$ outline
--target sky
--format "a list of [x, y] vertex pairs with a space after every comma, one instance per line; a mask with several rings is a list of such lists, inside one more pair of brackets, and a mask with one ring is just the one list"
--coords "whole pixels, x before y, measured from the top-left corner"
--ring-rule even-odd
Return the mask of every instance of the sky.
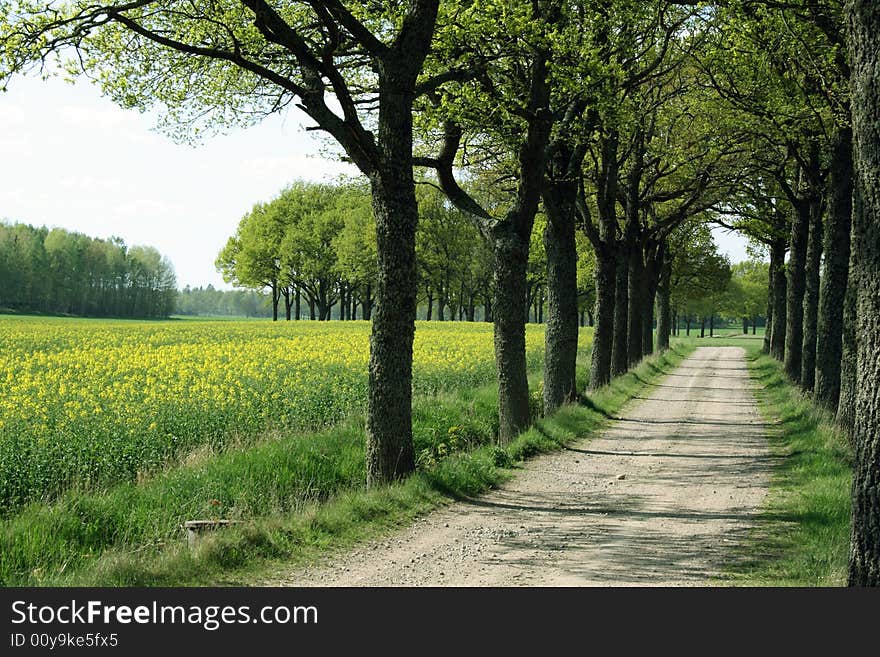
[[[267, 118], [256, 126], [205, 139], [195, 146], [177, 144], [155, 129], [157, 116], [119, 108], [84, 79], [71, 84], [59, 79], [17, 78], [12, 80], [0, 102], [0, 219], [78, 231], [93, 237], [121, 237], [128, 245], [153, 245], [174, 264], [179, 287], [208, 285], [229, 289], [214, 267], [216, 255], [236, 228], [241, 217], [256, 203], [270, 199], [295, 179], [319, 181], [357, 173], [353, 166], [319, 155], [323, 143], [303, 127], [309, 120], [297, 110]], [[744, 238], [716, 229], [716, 242], [733, 263], [747, 258]]]

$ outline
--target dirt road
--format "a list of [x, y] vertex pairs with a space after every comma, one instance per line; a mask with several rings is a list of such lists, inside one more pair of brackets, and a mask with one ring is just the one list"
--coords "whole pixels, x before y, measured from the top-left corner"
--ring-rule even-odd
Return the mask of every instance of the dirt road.
[[737, 347], [705, 347], [697, 349], [681, 366], [627, 405], [604, 434], [553, 454], [535, 458], [505, 486], [475, 500], [449, 505], [388, 538], [335, 557], [312, 569], [279, 574], [271, 583], [286, 586], [385, 586], [462, 585], [466, 586], [643, 585], [699, 585], [720, 572], [732, 557], [732, 549], [753, 524], [767, 488], [771, 462], [765, 438], [766, 428], [757, 412], [742, 350]]

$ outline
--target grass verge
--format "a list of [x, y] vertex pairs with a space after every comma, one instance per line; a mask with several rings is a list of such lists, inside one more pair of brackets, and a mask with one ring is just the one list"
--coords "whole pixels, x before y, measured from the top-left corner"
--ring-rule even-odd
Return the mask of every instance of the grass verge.
[[834, 426], [832, 416], [816, 406], [786, 379], [780, 362], [752, 349], [747, 358], [751, 376], [759, 385], [757, 396], [760, 410], [772, 429], [769, 437], [772, 453], [778, 457], [760, 523], [726, 578], [728, 584], [747, 586], [839, 586], [845, 584], [848, 558], [850, 523], [850, 493], [852, 452], [842, 432]]
[[[490, 443], [497, 427], [494, 385], [426, 401], [414, 407], [414, 434], [420, 467], [418, 473], [401, 483], [368, 491], [363, 489], [363, 427], [356, 421], [324, 432], [268, 441], [243, 451], [212, 456], [200, 462], [173, 470], [146, 482], [118, 487], [103, 494], [71, 495], [51, 506], [33, 505], [9, 521], [0, 533], [0, 581], [5, 585], [157, 586], [249, 583], [280, 565], [306, 564], [330, 550], [342, 549], [387, 531], [454, 499], [476, 495], [508, 479], [525, 458], [563, 446], [597, 430], [633, 396], [682, 361], [692, 347], [684, 345], [652, 359], [577, 403], [541, 420], [503, 449]], [[187, 548], [179, 523], [197, 509], [204, 509], [208, 499], [220, 516], [242, 519], [242, 524], [202, 538], [194, 551]]]

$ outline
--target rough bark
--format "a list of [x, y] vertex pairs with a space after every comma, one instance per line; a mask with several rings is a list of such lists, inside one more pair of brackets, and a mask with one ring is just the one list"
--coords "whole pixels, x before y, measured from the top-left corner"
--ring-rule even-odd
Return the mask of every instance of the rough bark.
[[529, 243], [518, 236], [508, 227], [506, 234], [496, 235], [493, 241], [495, 295], [493, 300], [494, 318], [494, 339], [499, 398], [499, 441], [504, 445], [528, 426], [530, 421], [525, 350], [525, 324], [523, 320], [527, 306], [526, 291], [526, 277]]
[[589, 386], [592, 390], [609, 383], [614, 372], [614, 347], [618, 312], [617, 299], [620, 262], [617, 240], [617, 223], [616, 210], [619, 166], [617, 154], [620, 136], [613, 130], [602, 139], [600, 172], [597, 181], [597, 193], [598, 227], [594, 226], [583, 197], [579, 194], [577, 207], [583, 227], [595, 250], [597, 262], [595, 282], [596, 295], [595, 310], [595, 326]]
[[644, 285], [644, 291], [642, 325], [642, 356], [651, 355], [654, 351], [654, 334], [653, 330], [655, 305], [661, 272], [665, 255], [665, 247], [663, 242], [653, 242], [645, 252]]
[[773, 274], [773, 290], [771, 339], [770, 352], [773, 357], [780, 361], [784, 361], [787, 328], [786, 317], [787, 293], [787, 277], [784, 262], [786, 250], [786, 241], [782, 239], [776, 239], [771, 246], [771, 260], [770, 267]]
[[380, 87], [379, 135], [378, 142], [381, 155], [381, 167], [371, 178], [372, 202], [376, 225], [378, 272], [370, 346], [366, 460], [368, 486], [378, 485], [407, 476], [415, 467], [411, 417], [412, 399], [412, 355], [417, 301], [416, 290], [417, 273], [415, 243], [418, 212], [412, 168], [412, 95], [409, 91], [416, 76], [399, 74], [392, 67], [383, 71]]
[[795, 383], [799, 383], [801, 376], [803, 336], [803, 304], [805, 289], [805, 272], [807, 245], [809, 235], [810, 213], [807, 204], [801, 204], [793, 215], [787, 278], [786, 327], [784, 369], [788, 377]]
[[612, 376], [618, 376], [628, 371], [628, 331], [627, 327], [628, 313], [628, 294], [629, 260], [628, 255], [620, 254], [617, 261], [615, 289], [614, 316], [614, 331], [612, 350]]
[[545, 336], [544, 385], [543, 398], [545, 415], [554, 411], [563, 404], [576, 400], [577, 394], [575, 377], [578, 343], [578, 329], [577, 256], [575, 244], [575, 198], [578, 190], [575, 179], [567, 179], [546, 184], [543, 197], [547, 221], [544, 235], [547, 269], [547, 299], [548, 303]]
[[657, 287], [657, 302], [658, 310], [657, 333], [657, 351], [661, 353], [669, 348], [672, 320], [670, 285], [670, 275], [671, 263], [665, 261], [661, 268], [660, 276]]
[[627, 314], [627, 362], [630, 367], [640, 361], [643, 355], [643, 330], [644, 306], [647, 302], [645, 295], [645, 266], [644, 257], [645, 247], [640, 228], [640, 200], [639, 195], [645, 150], [642, 130], [637, 129], [635, 150], [632, 166], [626, 177], [625, 196], [625, 231], [626, 247], [629, 259], [628, 267]]
[[817, 346], [814, 397], [817, 403], [833, 411], [837, 409], [840, 392], [842, 350], [843, 318], [848, 278], [853, 187], [852, 132], [850, 127], [843, 127], [836, 133], [833, 148], [829, 184], [829, 196], [824, 235], [824, 268], [821, 282], [817, 332]]
[[645, 280], [644, 264], [641, 246], [630, 249], [627, 297], [628, 304], [627, 321], [627, 363], [631, 367], [642, 359], [644, 306], [647, 302], [644, 288]]
[[616, 276], [617, 258], [606, 248], [596, 251], [596, 272], [595, 276], [596, 298], [594, 315], [596, 324], [593, 338], [592, 354], [589, 383], [590, 389], [595, 389], [610, 383], [615, 310]]
[[857, 267], [856, 300], [857, 360], [856, 407], [854, 433], [855, 461], [853, 476], [852, 532], [848, 584], [856, 586], [880, 586], [880, 120], [877, 109], [880, 105], [880, 6], [873, 0], [851, 0], [847, 5], [848, 32], [852, 75], [852, 110], [856, 181], [856, 210], [853, 216]]
[[822, 247], [822, 203], [817, 199], [810, 204], [810, 221], [808, 243], [805, 267], [805, 289], [803, 305], [803, 331], [801, 376], [800, 380], [801, 388], [805, 391], [812, 391], [815, 379], [816, 351], [820, 274]]
[[[856, 327], [856, 301], [858, 277], [857, 263], [855, 259], [856, 253], [856, 236], [853, 232], [852, 236], [849, 266], [849, 283], [844, 299], [843, 323], [840, 371], [840, 389], [836, 417], [838, 423], [851, 438], [855, 427], [857, 342]], [[858, 210], [854, 207], [853, 219]], [[854, 197], [854, 206], [859, 205]]]
[[773, 301], [774, 287], [774, 269], [772, 261], [768, 271], [768, 285], [765, 330], [762, 346], [762, 352], [766, 354], [770, 353], [771, 336], [772, 326]]

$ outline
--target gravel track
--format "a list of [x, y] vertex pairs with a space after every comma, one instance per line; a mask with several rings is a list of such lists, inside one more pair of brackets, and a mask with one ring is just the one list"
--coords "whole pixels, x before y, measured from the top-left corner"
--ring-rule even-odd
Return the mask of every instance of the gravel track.
[[333, 555], [310, 569], [276, 573], [263, 584], [286, 586], [519, 586], [704, 585], [735, 558], [735, 548], [754, 525], [768, 486], [772, 461], [766, 439], [767, 428], [758, 413], [741, 347], [701, 347], [665, 378], [646, 387], [598, 437], [581, 441], [564, 450], [532, 459], [507, 484], [476, 499], [450, 504], [385, 538], [370, 542], [352, 551]]

